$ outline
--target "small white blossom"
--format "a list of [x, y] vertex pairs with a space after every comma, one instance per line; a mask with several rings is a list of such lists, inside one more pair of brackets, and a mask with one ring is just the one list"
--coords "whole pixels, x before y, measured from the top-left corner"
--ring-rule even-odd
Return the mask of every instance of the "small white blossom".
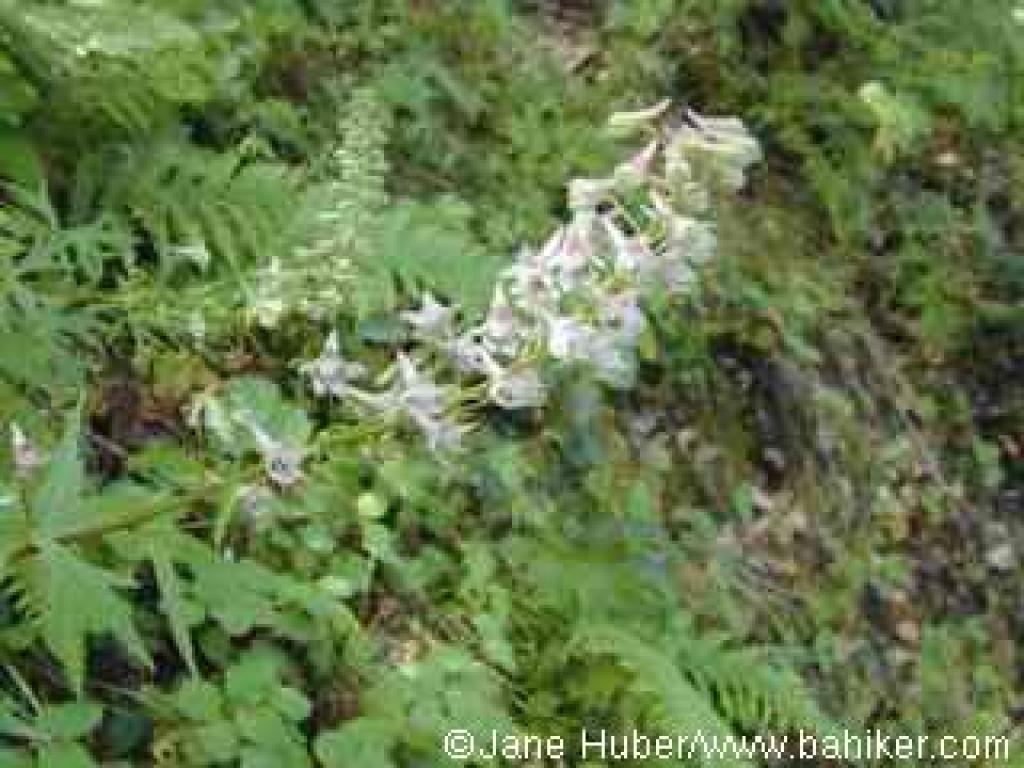
[[697, 273], [684, 259], [676, 257], [665, 259], [661, 264], [656, 276], [656, 282], [663, 286], [671, 294], [677, 295], [689, 292], [697, 282]]
[[601, 216], [601, 222], [606, 234], [611, 241], [614, 252], [616, 266], [621, 270], [628, 272], [636, 271], [645, 263], [650, 261], [653, 255], [649, 246], [645, 239], [639, 236], [630, 237], [625, 234], [611, 216]]
[[760, 144], [747, 131], [742, 121], [735, 118], [704, 117], [690, 110], [687, 114], [689, 123], [684, 125], [675, 133], [666, 150], [667, 156], [687, 159], [692, 163], [699, 163], [701, 168], [712, 172], [712, 177], [722, 181], [728, 188], [737, 189], [744, 184], [744, 173], [747, 167], [761, 158]]
[[496, 370], [491, 373], [489, 385], [489, 396], [492, 402], [505, 409], [518, 409], [542, 406], [546, 399], [546, 392], [542, 380], [535, 369], [522, 367], [514, 368], [510, 367]]
[[12, 422], [10, 426], [12, 450], [15, 473], [19, 476], [25, 476], [44, 464], [45, 458], [35, 445], [26, 436], [18, 424]]
[[395, 403], [414, 419], [422, 417], [436, 417], [444, 411], [448, 394], [445, 388], [438, 385], [428, 376], [417, 370], [412, 360], [402, 352], [398, 355], [398, 379], [394, 395]]
[[634, 343], [643, 333], [647, 326], [647, 321], [639, 302], [639, 297], [635, 291], [629, 290], [614, 295], [608, 296], [599, 309], [601, 319], [604, 324], [610, 326], [616, 330], [622, 338]]
[[633, 135], [639, 130], [649, 125], [663, 115], [671, 105], [671, 101], [667, 99], [647, 108], [633, 111], [626, 111], [613, 114], [609, 119], [607, 124], [610, 133], [615, 136], [624, 138]]
[[547, 341], [548, 353], [556, 360], [571, 361], [585, 358], [594, 330], [574, 317], [562, 315], [552, 316], [546, 318], [548, 334]]
[[301, 465], [305, 458], [305, 451], [297, 447], [275, 439], [254, 423], [249, 422], [245, 424], [249, 429], [255, 440], [259, 451], [263, 459], [265, 473], [275, 485], [281, 488], [289, 488], [299, 482], [304, 476]]
[[661, 146], [660, 141], [654, 140], [647, 145], [644, 149], [625, 162], [619, 165], [615, 170], [614, 177], [619, 186], [629, 190], [640, 186], [646, 182], [651, 171], [654, 160]]
[[441, 304], [429, 293], [423, 293], [420, 310], [400, 312], [400, 317], [412, 327], [417, 338], [430, 341], [441, 341], [448, 338], [453, 333], [455, 309]]
[[243, 519], [250, 530], [257, 533], [266, 530], [273, 521], [273, 506], [274, 496], [270, 489], [263, 485], [245, 485], [238, 489], [237, 496], [239, 506]]
[[526, 334], [522, 321], [515, 309], [503, 300], [493, 302], [482, 326], [478, 329], [487, 348], [494, 354], [501, 356], [513, 357], [517, 354]]
[[608, 179], [573, 179], [568, 186], [568, 204], [571, 210], [591, 210], [597, 208], [601, 203], [605, 202], [614, 190], [615, 186], [614, 180]]
[[463, 373], [486, 373], [490, 368], [490, 355], [481, 341], [472, 334], [465, 334], [448, 343], [445, 348], [451, 356], [456, 368]]
[[625, 344], [613, 334], [597, 334], [592, 338], [588, 353], [588, 359], [593, 366], [599, 379], [612, 386], [619, 389], [625, 389], [634, 385], [636, 372], [635, 354], [631, 346]]
[[462, 439], [470, 430], [469, 426], [457, 423], [445, 418], [434, 418], [421, 415], [417, 415], [413, 420], [416, 425], [422, 432], [426, 440], [428, 448], [433, 452], [438, 454], [449, 453], [458, 449], [461, 445]]
[[692, 264], [704, 264], [712, 259], [716, 246], [716, 237], [714, 232], [706, 222], [685, 216], [674, 215], [668, 218], [667, 224], [666, 249], [674, 254], [680, 254]]
[[344, 360], [340, 355], [340, 346], [337, 333], [333, 330], [325, 341], [323, 349], [319, 357], [300, 366], [300, 373], [309, 378], [313, 393], [319, 397], [327, 396], [342, 398], [350, 391], [349, 382], [365, 376], [367, 372], [364, 365]]
[[549, 268], [556, 268], [566, 277], [571, 279], [577, 276], [589, 266], [594, 254], [594, 249], [592, 239], [592, 226], [593, 216], [587, 213], [577, 213], [568, 226], [562, 229], [560, 233], [555, 236], [559, 238], [559, 244], [548, 263]]

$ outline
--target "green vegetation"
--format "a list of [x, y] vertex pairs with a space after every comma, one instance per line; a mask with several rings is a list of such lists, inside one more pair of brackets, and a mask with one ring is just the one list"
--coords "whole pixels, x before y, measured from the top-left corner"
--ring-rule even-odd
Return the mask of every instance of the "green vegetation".
[[1010, 738], [1011, 758], [959, 762], [971, 766], [1024, 765], [1017, 729], [1024, 700], [1024, 10], [1005, 0], [616, 0], [535, 4], [499, 0], [0, 0], [0, 420], [11, 436], [0, 449], [0, 766], [321, 766], [449, 766], [442, 740], [447, 731], [575, 737], [583, 728], [710, 736], [866, 731]]

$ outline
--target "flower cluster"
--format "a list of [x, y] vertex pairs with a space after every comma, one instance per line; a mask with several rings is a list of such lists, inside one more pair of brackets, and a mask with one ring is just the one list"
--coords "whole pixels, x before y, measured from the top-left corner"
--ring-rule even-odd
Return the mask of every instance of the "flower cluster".
[[[714, 255], [716, 238], [709, 216], [711, 195], [717, 189], [735, 189], [743, 184], [745, 169], [759, 158], [759, 147], [740, 121], [729, 118], [706, 118], [688, 111], [681, 125], [670, 130], [662, 127], [670, 104], [666, 102], [644, 111], [614, 115], [610, 124], [617, 133], [647, 133], [648, 144], [605, 179], [575, 179], [568, 188], [571, 217], [538, 249], [525, 249], [498, 276], [490, 305], [479, 325], [458, 332], [456, 306], [446, 306], [427, 293], [418, 309], [400, 313], [419, 351], [442, 366], [482, 382], [479, 398], [505, 410], [538, 407], [546, 401], [543, 367], [552, 363], [584, 365], [609, 386], [628, 389], [634, 381], [638, 346], [646, 328], [645, 302], [655, 295], [682, 295], [694, 289], [698, 269]], [[450, 416], [457, 397], [456, 387], [440, 386], [406, 354], [399, 354], [390, 390], [375, 394], [352, 386], [366, 370], [340, 357], [337, 336], [330, 335], [319, 358], [301, 366], [315, 394], [347, 400], [374, 411], [405, 418], [425, 434], [431, 447], [440, 450], [455, 446], [466, 429]]]

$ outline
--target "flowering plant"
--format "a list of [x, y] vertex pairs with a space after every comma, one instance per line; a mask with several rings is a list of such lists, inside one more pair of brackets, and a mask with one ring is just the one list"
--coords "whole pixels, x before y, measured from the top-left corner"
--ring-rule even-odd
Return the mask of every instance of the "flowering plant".
[[[337, 398], [371, 413], [416, 426], [436, 452], [454, 449], [469, 428], [458, 421], [456, 404], [476, 401], [503, 409], [540, 408], [546, 400], [545, 369], [551, 365], [584, 364], [606, 385], [623, 390], [634, 383], [638, 347], [646, 327], [646, 302], [656, 295], [683, 296], [696, 291], [699, 268], [713, 258], [716, 241], [710, 201], [716, 189], [734, 190], [742, 185], [746, 168], [760, 157], [759, 147], [738, 119], [702, 117], [688, 110], [679, 125], [668, 125], [668, 101], [649, 109], [613, 115], [608, 126], [618, 135], [642, 136], [648, 143], [605, 178], [573, 180], [568, 186], [569, 220], [555, 231], [539, 249], [525, 248], [500, 272], [482, 322], [469, 328], [458, 329], [458, 308], [425, 292], [418, 309], [400, 312], [400, 318], [410, 329], [414, 350], [399, 353], [388, 390], [376, 393], [356, 387], [355, 380], [366, 377], [366, 366], [342, 358], [336, 333], [329, 334], [319, 357], [300, 366], [315, 396]], [[457, 385], [437, 385], [428, 371], [452, 373]]]

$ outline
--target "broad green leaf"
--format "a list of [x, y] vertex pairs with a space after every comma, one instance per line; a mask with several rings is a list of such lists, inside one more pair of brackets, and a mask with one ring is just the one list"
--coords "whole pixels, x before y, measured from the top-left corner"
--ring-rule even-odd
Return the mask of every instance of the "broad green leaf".
[[348, 768], [353, 765], [362, 768], [395, 768], [395, 763], [391, 757], [391, 752], [398, 741], [399, 727], [396, 723], [383, 719], [368, 717], [362, 717], [347, 722], [337, 729], [320, 734], [316, 740], [315, 751], [324, 768]]
[[250, 705], [265, 702], [278, 688], [278, 662], [273, 656], [263, 653], [251, 653], [240, 662], [229, 669], [225, 677], [225, 693], [234, 705]]
[[187, 680], [175, 694], [173, 698], [175, 707], [183, 716], [198, 722], [217, 720], [223, 716], [224, 703], [223, 696], [216, 686], [206, 681], [200, 680]]
[[202, 760], [204, 765], [211, 764], [228, 763], [237, 756], [239, 747], [239, 737], [236, 729], [233, 724], [225, 721], [214, 721], [197, 727], [189, 732], [189, 736], [195, 741], [191, 751], [199, 753], [192, 756]]
[[71, 702], [46, 709], [36, 720], [37, 727], [50, 735], [54, 740], [68, 742], [73, 741], [85, 736], [98, 726], [103, 716], [103, 711], [102, 707], [92, 702], [82, 700]]
[[55, 744], [44, 746], [38, 753], [37, 768], [100, 768], [86, 750], [78, 744]]

